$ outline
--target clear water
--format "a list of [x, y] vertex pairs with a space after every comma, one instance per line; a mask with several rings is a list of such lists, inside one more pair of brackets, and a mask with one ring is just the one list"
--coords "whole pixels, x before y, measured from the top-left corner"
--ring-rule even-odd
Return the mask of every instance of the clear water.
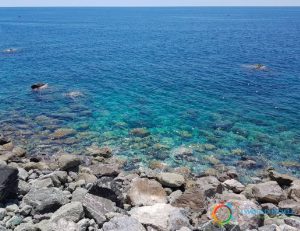
[[[172, 167], [189, 166], [196, 172], [200, 172], [211, 166], [207, 157], [213, 155], [224, 164], [237, 165], [243, 155], [252, 157], [263, 167], [271, 164], [283, 170], [298, 174], [300, 167], [300, 90], [299, 86], [300, 60], [300, 8], [26, 8], [0, 8], [0, 50], [14, 47], [18, 51], [10, 54], [0, 53], [0, 130], [26, 147], [30, 153], [50, 155], [60, 150], [83, 155], [92, 144], [112, 146], [115, 154], [128, 159], [127, 168], [136, 167], [157, 160], [166, 163]], [[65, 138], [52, 140], [53, 132], [58, 128], [73, 128], [77, 132]], [[189, 147], [194, 151], [190, 158], [175, 158], [178, 147]], [[131, 135], [131, 129], [144, 127], [150, 132], [149, 136], [142, 138]], [[38, 93], [31, 91], [30, 85], [37, 82], [49, 83], [49, 88]], [[265, 71], [253, 70], [249, 65], [261, 63], [269, 68]], [[66, 92], [79, 91], [85, 96], [74, 98], [66, 97]]]

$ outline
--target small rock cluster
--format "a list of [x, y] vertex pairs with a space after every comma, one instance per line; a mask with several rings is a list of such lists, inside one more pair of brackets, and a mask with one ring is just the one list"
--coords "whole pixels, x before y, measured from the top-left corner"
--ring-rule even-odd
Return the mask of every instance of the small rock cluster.
[[[282, 174], [270, 169], [266, 172], [266, 177], [262, 178], [257, 184], [244, 185], [238, 181], [238, 174], [231, 168], [223, 166], [222, 171], [217, 171], [212, 175], [196, 176], [187, 171], [180, 171], [176, 169], [171, 169], [167, 172], [165, 168], [142, 168], [130, 172], [122, 171], [122, 161], [115, 158], [109, 147], [92, 147], [88, 162], [85, 157], [62, 153], [55, 155], [49, 160], [30, 156], [22, 147], [16, 147], [8, 139], [0, 138], [0, 230], [33, 231], [161, 231], [215, 230], [248, 230], [269, 231], [286, 230], [295, 231], [300, 230], [300, 212], [300, 180], [287, 175]], [[211, 212], [214, 205], [223, 202], [230, 202], [237, 205], [233, 221], [221, 228], [212, 221]], [[293, 211], [293, 214], [271, 214], [241, 213], [246, 210], [255, 211], [265, 210], [275, 211], [280, 210]]]

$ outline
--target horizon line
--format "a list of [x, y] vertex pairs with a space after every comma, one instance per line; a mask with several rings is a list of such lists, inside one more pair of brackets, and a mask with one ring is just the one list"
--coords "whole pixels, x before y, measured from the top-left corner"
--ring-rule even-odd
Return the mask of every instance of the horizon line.
[[168, 7], [172, 8], [189, 7], [193, 8], [210, 7], [300, 7], [300, 3], [299, 5], [160, 5], [147, 5], [143, 6], [137, 5], [127, 5], [121, 6], [123, 5], [117, 6], [113, 5], [111, 6], [107, 5], [100, 6], [102, 5], [86, 5], [88, 6], [80, 5], [70, 6], [66, 5], [58, 6], [53, 5], [45, 6], [32, 5], [8, 6], [1, 6], [0, 4], [0, 8], [81, 8], [131, 8], [157, 8], [162, 7], [166, 8]]

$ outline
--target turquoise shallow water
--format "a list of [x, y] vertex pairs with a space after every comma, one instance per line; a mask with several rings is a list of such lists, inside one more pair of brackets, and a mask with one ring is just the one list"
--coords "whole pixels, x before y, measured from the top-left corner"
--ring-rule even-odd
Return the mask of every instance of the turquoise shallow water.
[[[1, 132], [14, 138], [33, 154], [52, 154], [59, 151], [66, 151], [83, 155], [92, 144], [112, 146], [115, 154], [128, 159], [127, 168], [137, 167], [155, 160], [167, 163], [172, 167], [187, 166], [200, 173], [210, 166], [211, 155], [226, 164], [239, 166], [239, 160], [251, 158], [257, 161], [259, 169], [269, 165], [274, 165], [282, 170], [298, 174], [300, 167], [300, 101], [299, 75], [300, 71], [300, 8], [26, 8], [0, 8], [0, 51], [11, 47], [18, 51], [11, 53], [0, 52], [0, 126]], [[53, 134], [57, 128], [72, 128], [77, 132], [65, 138], [52, 140]], [[31, 92], [30, 85], [37, 82], [49, 83], [49, 88], [39, 93]], [[130, 132], [135, 128], [145, 128], [151, 135], [144, 137], [137, 137]], [[191, 154], [182, 158], [175, 155], [181, 147], [186, 147]], [[256, 63], [267, 65], [267, 70], [262, 71], [251, 68]], [[83, 95], [73, 98], [65, 95], [73, 91], [79, 91]]]

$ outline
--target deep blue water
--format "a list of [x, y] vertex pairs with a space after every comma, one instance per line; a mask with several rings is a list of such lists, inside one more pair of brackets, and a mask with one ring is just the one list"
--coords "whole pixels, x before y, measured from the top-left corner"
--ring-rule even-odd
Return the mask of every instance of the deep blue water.
[[[2, 133], [12, 137], [27, 148], [30, 153], [47, 154], [64, 151], [80, 154], [86, 153], [86, 148], [93, 144], [111, 146], [116, 154], [129, 160], [127, 168], [159, 160], [173, 166], [189, 166], [196, 172], [201, 172], [210, 166], [206, 156], [214, 156], [226, 164], [236, 165], [243, 156], [253, 157], [263, 167], [274, 165], [284, 171], [299, 172], [300, 158], [300, 77], [300, 8], [17, 8], [0, 8], [0, 50], [11, 48], [18, 50], [10, 54], [0, 52], [0, 128]], [[77, 133], [66, 138], [56, 140], [50, 139], [57, 128], [73, 128]], [[194, 151], [191, 157], [180, 159], [173, 157], [179, 147], [189, 147]], [[31, 91], [30, 85], [37, 82], [49, 83], [49, 88], [37, 93]], [[149, 136], [142, 138], [132, 135], [130, 131], [135, 128], [145, 128], [150, 132]], [[266, 65], [268, 69], [264, 71], [255, 70], [249, 66], [258, 63]], [[72, 91], [80, 91], [84, 97], [71, 98], [64, 95]]]

